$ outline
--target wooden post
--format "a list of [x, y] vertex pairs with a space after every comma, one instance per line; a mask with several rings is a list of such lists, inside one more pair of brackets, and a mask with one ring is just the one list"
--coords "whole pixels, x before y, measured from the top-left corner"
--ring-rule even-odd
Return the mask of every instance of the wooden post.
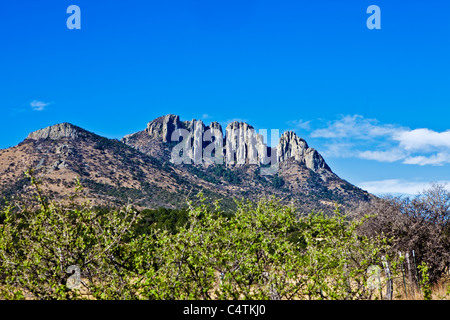
[[[408, 297], [406, 283], [404, 271], [404, 268], [403, 261], [401, 261], [401, 266], [402, 274], [404, 285], [404, 287], [406, 298]], [[400, 260], [402, 260], [402, 255], [400, 251], [398, 253], [400, 257]]]
[[416, 275], [417, 285], [417, 286], [420, 291], [420, 283], [418, 274], [416, 261], [415, 258], [415, 252], [416, 251], [412, 250], [413, 257], [413, 261]]
[[377, 265], [372, 265], [368, 268], [367, 272], [369, 275], [367, 281], [368, 288], [371, 290], [379, 290], [381, 301], [383, 298], [381, 286], [381, 277], [380, 279], [381, 268]]
[[344, 271], [344, 276], [346, 280], [347, 290], [348, 295], [351, 295], [351, 284], [349, 275], [348, 266], [346, 262], [343, 267]]
[[387, 282], [386, 295], [385, 295], [387, 300], [392, 300], [393, 292], [393, 283], [391, 277], [388, 263], [385, 257], [386, 256], [382, 256], [382, 262], [385, 272], [387, 278]]
[[413, 294], [414, 294], [414, 289], [412, 277], [411, 270], [411, 266], [409, 256], [409, 252], [406, 252], [405, 257], [406, 257], [408, 272], [408, 278], [410, 286], [410, 293]]

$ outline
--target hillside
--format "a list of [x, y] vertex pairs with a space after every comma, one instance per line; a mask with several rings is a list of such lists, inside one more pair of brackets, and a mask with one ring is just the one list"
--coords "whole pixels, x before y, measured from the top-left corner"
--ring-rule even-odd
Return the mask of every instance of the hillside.
[[[223, 131], [217, 122], [206, 127], [201, 121], [180, 121], [178, 116], [168, 115], [151, 121], [145, 130], [124, 137], [121, 141], [105, 138], [69, 123], [59, 124], [30, 133], [26, 139], [17, 146], [0, 151], [0, 195], [5, 200], [22, 196], [29, 193], [24, 192], [29, 186], [29, 179], [24, 176], [26, 169], [33, 169], [53, 197], [58, 198], [75, 187], [75, 179], [79, 177], [88, 198], [95, 204], [117, 206], [129, 203], [141, 208], [152, 208], [163, 207], [174, 208], [186, 206], [186, 199], [195, 199], [195, 195], [201, 190], [209, 199], [220, 199], [224, 208], [233, 208], [235, 198], [257, 199], [258, 197], [275, 195], [287, 203], [293, 203], [305, 211], [314, 209], [327, 211], [333, 208], [334, 201], [345, 207], [360, 201], [366, 201], [372, 196], [335, 175], [317, 151], [309, 147], [306, 142], [291, 132], [283, 133], [276, 151], [267, 148], [260, 135], [254, 134], [251, 126], [245, 123], [233, 122], [227, 126], [225, 138], [213, 140], [217, 148], [212, 153], [213, 159], [221, 153], [224, 157], [224, 163], [201, 161], [208, 144], [198, 138], [212, 127], [218, 133]], [[192, 159], [192, 163], [174, 163], [172, 150], [179, 143], [170, 139], [178, 128], [192, 133], [190, 148], [182, 154]], [[263, 172], [269, 166], [260, 164], [276, 153], [278, 167], [275, 174], [269, 175]], [[256, 142], [253, 146], [249, 141]]]

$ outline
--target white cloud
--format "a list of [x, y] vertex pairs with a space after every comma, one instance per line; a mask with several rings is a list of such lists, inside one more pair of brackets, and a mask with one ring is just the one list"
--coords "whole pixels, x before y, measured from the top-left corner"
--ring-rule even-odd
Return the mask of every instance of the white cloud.
[[404, 159], [406, 155], [404, 151], [397, 149], [390, 149], [392, 150], [380, 151], [367, 151], [359, 152], [358, 156], [363, 159], [380, 161], [381, 162], [395, 162]]
[[30, 105], [34, 111], [42, 111], [51, 103], [47, 103], [42, 101], [35, 100], [31, 102]]
[[393, 125], [379, 125], [377, 119], [367, 119], [360, 115], [346, 115], [337, 120], [328, 123], [328, 128], [318, 129], [312, 132], [311, 137], [318, 138], [341, 138], [364, 139], [362, 140], [372, 139], [376, 137], [388, 136], [397, 132], [400, 128]]
[[[429, 165], [439, 166], [450, 163], [450, 130], [442, 132], [437, 132], [427, 128], [412, 129], [392, 124], [381, 124], [375, 119], [367, 119], [359, 115], [346, 115], [335, 121], [328, 122], [327, 127], [319, 129], [313, 131], [310, 136], [314, 138], [327, 138], [328, 155], [339, 157], [356, 157], [368, 160], [373, 160], [383, 162], [392, 162], [401, 161], [405, 164], [420, 165], [420, 166]], [[339, 152], [345, 152], [345, 155], [339, 154]]]
[[211, 116], [207, 114], [203, 114], [201, 118], [201, 119], [205, 120], [211, 118]]
[[305, 121], [301, 119], [297, 120], [292, 120], [287, 122], [287, 124], [295, 128], [296, 129], [300, 129], [307, 130], [307, 131], [311, 130], [311, 127], [310, 122], [312, 121]]
[[325, 144], [326, 149], [321, 152], [323, 156], [328, 157], [344, 158], [351, 157], [353, 153], [352, 149], [353, 145], [354, 144], [342, 142], [335, 142], [337, 143]]
[[441, 153], [434, 154], [430, 156], [411, 156], [406, 158], [403, 163], [408, 164], [413, 164], [422, 166], [427, 165], [441, 166], [447, 163], [450, 163], [450, 155], [449, 153], [439, 152]]
[[418, 129], [398, 132], [394, 134], [393, 139], [399, 142], [400, 146], [406, 150], [413, 151], [430, 151], [442, 148], [450, 149], [450, 131], [438, 132], [425, 128]]
[[[408, 181], [397, 179], [389, 179], [387, 180], [373, 181], [363, 182], [358, 184], [359, 187], [373, 194], [378, 195], [390, 194], [397, 195], [416, 195], [431, 187], [432, 182], [424, 182]], [[437, 183], [441, 184], [446, 185], [446, 188], [450, 191], [449, 185], [450, 181], [438, 181]]]

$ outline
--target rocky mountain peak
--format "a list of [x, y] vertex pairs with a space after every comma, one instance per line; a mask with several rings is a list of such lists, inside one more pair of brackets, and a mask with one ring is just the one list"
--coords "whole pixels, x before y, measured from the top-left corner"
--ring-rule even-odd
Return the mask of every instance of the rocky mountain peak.
[[277, 154], [278, 162], [282, 162], [288, 159], [293, 158], [297, 161], [306, 165], [306, 167], [314, 171], [321, 169], [331, 171], [331, 170], [317, 150], [310, 148], [305, 140], [297, 136], [295, 132], [289, 131], [282, 134], [277, 147]]
[[163, 142], [171, 142], [171, 135], [173, 131], [182, 127], [182, 124], [178, 115], [169, 114], [164, 116], [159, 117], [152, 121], [147, 124], [147, 132], [150, 136], [158, 139], [162, 139]]
[[221, 134], [223, 132], [222, 129], [221, 125], [217, 122], [211, 122], [210, 126], [207, 128], [212, 129], [219, 130]]
[[[184, 129], [183, 140], [188, 148], [186, 154], [193, 164], [204, 164], [203, 157], [210, 142], [214, 141], [216, 155], [222, 155], [225, 165], [231, 167], [239, 167], [249, 164], [257, 164], [280, 163], [292, 158], [314, 171], [321, 169], [331, 171], [323, 158], [316, 150], [309, 147], [306, 141], [291, 131], [283, 133], [279, 140], [277, 147], [268, 147], [263, 135], [256, 133], [254, 127], [245, 122], [233, 121], [228, 123], [224, 133], [219, 122], [213, 122], [207, 127], [202, 120], [181, 121], [178, 115], [169, 114], [158, 118], [148, 123], [146, 132], [151, 140], [165, 143], [172, 141], [172, 135], [179, 129]], [[133, 145], [133, 141], [128, 137], [124, 137], [123, 142], [127, 144]], [[146, 150], [145, 146], [139, 146], [138, 150]], [[175, 139], [182, 135], [175, 134]]]
[[86, 135], [87, 132], [85, 130], [73, 125], [69, 123], [61, 123], [52, 126], [35, 131], [29, 134], [27, 138], [32, 140], [49, 139], [56, 140], [64, 138], [69, 138], [74, 139]]
[[277, 153], [278, 161], [281, 162], [289, 158], [294, 157], [296, 161], [301, 161], [304, 159], [306, 150], [310, 149], [307, 143], [304, 139], [298, 137], [293, 131], [289, 131], [282, 134], [280, 138], [279, 143], [277, 149]]
[[262, 135], [259, 140], [253, 127], [244, 122], [233, 121], [226, 126], [226, 140], [225, 144], [226, 162], [227, 164], [241, 166], [247, 164], [256, 164], [261, 163], [264, 156], [265, 156], [266, 146], [263, 142]]

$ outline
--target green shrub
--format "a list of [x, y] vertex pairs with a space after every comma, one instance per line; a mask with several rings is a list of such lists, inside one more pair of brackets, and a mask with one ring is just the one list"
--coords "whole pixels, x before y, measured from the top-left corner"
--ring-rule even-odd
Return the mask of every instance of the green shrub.
[[31, 207], [16, 212], [12, 206], [4, 208], [5, 220], [0, 229], [0, 275], [3, 279], [0, 288], [0, 297], [8, 299], [30, 298], [35, 299], [69, 299], [80, 298], [79, 291], [69, 289], [66, 282], [69, 277], [66, 271], [72, 265], [80, 268], [84, 289], [89, 298], [106, 299], [128, 299], [136, 297], [129, 260], [133, 257], [131, 228], [137, 217], [137, 212], [130, 207], [120, 211], [97, 212], [88, 203], [78, 204], [74, 201], [80, 188], [79, 184], [74, 195], [69, 197], [66, 202], [56, 203], [45, 198], [35, 178], [30, 172], [31, 183], [36, 187], [37, 208]]
[[430, 284], [429, 273], [428, 274], [429, 269], [426, 263], [422, 262], [418, 267], [421, 276], [420, 285], [423, 295], [424, 300], [431, 300], [432, 294], [432, 292]]
[[[37, 299], [215, 299], [370, 299], [373, 293], [367, 287], [367, 267], [379, 263], [380, 254], [387, 249], [383, 240], [359, 236], [355, 230], [363, 221], [350, 221], [336, 208], [334, 215], [315, 213], [298, 217], [295, 208], [281, 205], [277, 199], [262, 199], [256, 203], [248, 201], [238, 202], [234, 214], [225, 214], [217, 203], [212, 207], [200, 193], [198, 206], [190, 202], [185, 212], [166, 209], [136, 211], [131, 206], [121, 210], [96, 210], [88, 203], [75, 202], [79, 184], [74, 195], [64, 202], [53, 202], [44, 197], [38, 183], [31, 174], [31, 182], [36, 188], [38, 206], [16, 210], [11, 206], [4, 208], [5, 220], [0, 229], [0, 297], [8, 299], [30, 298]], [[73, 290], [68, 284], [69, 275], [67, 271], [70, 266], [79, 266], [83, 287]]]

